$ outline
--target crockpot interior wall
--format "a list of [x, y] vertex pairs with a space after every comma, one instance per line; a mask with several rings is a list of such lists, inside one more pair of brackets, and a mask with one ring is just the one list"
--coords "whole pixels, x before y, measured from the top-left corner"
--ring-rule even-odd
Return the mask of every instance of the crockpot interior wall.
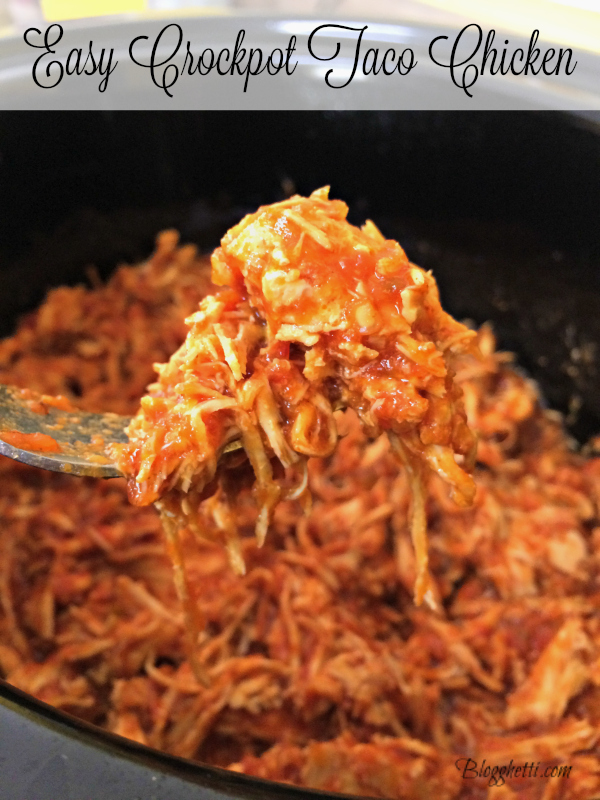
[[18, 316], [37, 305], [51, 286], [85, 280], [85, 267], [94, 264], [105, 277], [116, 263], [140, 259], [149, 253], [157, 230], [177, 226], [184, 238], [209, 251], [231, 224], [258, 205], [279, 199], [292, 190], [304, 193], [329, 182], [333, 195], [349, 202], [353, 223], [372, 217], [386, 235], [399, 239], [413, 260], [436, 273], [445, 306], [455, 316], [493, 322], [501, 346], [517, 351], [521, 364], [539, 381], [548, 403], [569, 413], [573, 432], [582, 440], [600, 429], [600, 377], [597, 372], [600, 326], [600, 130], [580, 119], [556, 113], [380, 112], [202, 113], [180, 112], [0, 113], [0, 336], [10, 333]]

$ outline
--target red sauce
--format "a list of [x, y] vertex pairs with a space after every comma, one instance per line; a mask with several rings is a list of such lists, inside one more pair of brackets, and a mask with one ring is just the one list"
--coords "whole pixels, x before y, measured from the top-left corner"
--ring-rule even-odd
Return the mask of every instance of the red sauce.
[[50, 452], [61, 453], [61, 448], [58, 442], [50, 436], [42, 433], [27, 434], [14, 430], [9, 431], [0, 431], [0, 438], [7, 443], [15, 447], [29, 451]]
[[62, 395], [53, 396], [44, 394], [41, 398], [41, 402], [46, 406], [50, 406], [68, 412], [72, 412], [76, 410], [68, 398]]

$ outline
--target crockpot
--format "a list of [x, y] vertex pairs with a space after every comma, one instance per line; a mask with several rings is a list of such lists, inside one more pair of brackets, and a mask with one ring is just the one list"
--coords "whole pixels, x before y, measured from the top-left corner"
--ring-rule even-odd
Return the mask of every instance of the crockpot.
[[[166, 227], [178, 227], [184, 241], [192, 241], [208, 252], [243, 213], [295, 191], [305, 193], [329, 183], [332, 195], [349, 203], [353, 223], [372, 218], [387, 236], [399, 239], [412, 260], [435, 273], [445, 307], [456, 317], [492, 323], [501, 347], [517, 352], [520, 366], [539, 383], [546, 404], [562, 411], [572, 436], [582, 442], [600, 430], [600, 124], [588, 116], [543, 112], [259, 112], [8, 112], [0, 114], [0, 334], [9, 334], [19, 316], [39, 303], [50, 286], [82, 281], [85, 267], [93, 262], [104, 276], [118, 263], [133, 262], [149, 254], [156, 232]], [[315, 797], [322, 793], [262, 781], [161, 754], [73, 719], [0, 681], [0, 794], [4, 800], [132, 800]]]

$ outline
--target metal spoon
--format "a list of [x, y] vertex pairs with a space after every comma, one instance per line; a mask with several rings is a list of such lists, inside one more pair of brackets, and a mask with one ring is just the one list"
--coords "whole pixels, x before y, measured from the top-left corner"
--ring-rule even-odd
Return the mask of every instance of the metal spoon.
[[[11, 386], [0, 385], [0, 453], [13, 459], [30, 465], [53, 471], [69, 473], [74, 475], [107, 478], [123, 476], [107, 455], [104, 448], [110, 443], [128, 441], [124, 430], [131, 418], [110, 413], [100, 414], [78, 411], [67, 411], [44, 403], [30, 393]], [[56, 444], [56, 451], [36, 450], [36, 433], [52, 438]], [[46, 440], [45, 445], [52, 446], [51, 442]]]
[[[102, 478], [122, 477], [122, 473], [106, 454], [106, 447], [111, 443], [123, 443], [127, 441], [125, 430], [131, 418], [111, 413], [93, 413], [81, 411], [68, 411], [49, 405], [29, 391], [24, 391], [12, 386], [0, 385], [0, 453], [13, 459], [43, 469], [75, 475]], [[241, 449], [241, 442], [236, 440], [228, 443], [221, 452], [227, 453]], [[36, 434], [40, 434], [51, 439], [40, 440]], [[54, 446], [54, 451], [45, 448]]]

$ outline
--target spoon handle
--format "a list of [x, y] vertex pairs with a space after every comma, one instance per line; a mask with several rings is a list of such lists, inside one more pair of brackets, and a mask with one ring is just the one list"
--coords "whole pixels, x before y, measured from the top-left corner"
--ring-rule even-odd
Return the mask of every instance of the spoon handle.
[[12, 386], [0, 385], [0, 453], [13, 459], [39, 468], [81, 476], [109, 478], [123, 475], [104, 452], [108, 443], [128, 441], [124, 430], [131, 418], [109, 413], [100, 414], [66, 409], [69, 403], [58, 401], [54, 398], [36, 395], [28, 390], [22, 390]]
[[[70, 409], [68, 401], [0, 384], [0, 454], [29, 465], [52, 471], [98, 478], [123, 477], [106, 453], [106, 447], [112, 443], [123, 443], [127, 441], [125, 430], [131, 418], [111, 413], [93, 413]], [[240, 450], [242, 445], [239, 439], [226, 444], [220, 452], [220, 456]]]

